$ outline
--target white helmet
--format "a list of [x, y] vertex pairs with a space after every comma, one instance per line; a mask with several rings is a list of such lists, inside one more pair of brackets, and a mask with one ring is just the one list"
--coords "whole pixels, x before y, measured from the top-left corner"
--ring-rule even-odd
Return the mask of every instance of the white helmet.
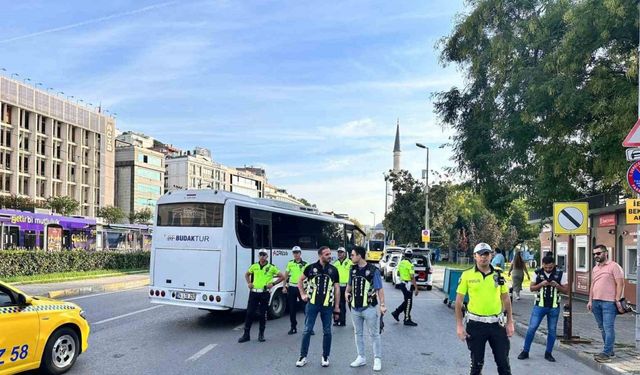
[[492, 250], [491, 246], [486, 243], [482, 242], [481, 242], [477, 244], [474, 249], [474, 254], [478, 253], [483, 254], [483, 253], [492, 252]]
[[301, 252], [301, 248], [298, 246], [294, 246], [292, 249], [293, 252]]
[[337, 250], [337, 252], [345, 252], [345, 248], [343, 247], [338, 247]]
[[413, 253], [412, 249], [408, 248], [404, 250], [404, 256], [406, 257], [410, 257], [408, 258], [412, 257]]

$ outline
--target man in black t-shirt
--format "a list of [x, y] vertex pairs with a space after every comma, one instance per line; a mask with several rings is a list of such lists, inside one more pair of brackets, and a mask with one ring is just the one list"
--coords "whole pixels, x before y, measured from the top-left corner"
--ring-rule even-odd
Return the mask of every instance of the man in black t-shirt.
[[[331, 258], [331, 249], [327, 246], [323, 246], [318, 251], [319, 258], [318, 262], [308, 265], [305, 269], [298, 282], [301, 299], [308, 302], [305, 308], [306, 312], [304, 332], [302, 340], [300, 357], [296, 364], [297, 367], [303, 367], [307, 362], [307, 357], [310, 341], [310, 337], [318, 314], [320, 314], [323, 326], [323, 353], [321, 361], [322, 367], [328, 367], [332, 336], [331, 332], [332, 320], [332, 315], [339, 316], [340, 311], [339, 307], [340, 297], [339, 274], [337, 268], [330, 264]], [[304, 290], [303, 284], [305, 280], [308, 280], [308, 290]]]

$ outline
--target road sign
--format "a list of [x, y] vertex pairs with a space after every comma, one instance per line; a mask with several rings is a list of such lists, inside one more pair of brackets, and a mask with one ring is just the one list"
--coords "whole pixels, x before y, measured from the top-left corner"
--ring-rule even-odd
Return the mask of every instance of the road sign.
[[430, 242], [430, 231], [429, 229], [425, 229], [421, 231], [422, 238], [422, 242]]
[[626, 199], [626, 224], [640, 224], [640, 199]]
[[638, 120], [635, 124], [622, 143], [623, 147], [636, 147], [640, 146], [640, 119], [638, 119]]
[[588, 234], [588, 203], [584, 202], [564, 202], [560, 203], [554, 203], [553, 209], [554, 215], [554, 234], [580, 234], [584, 235]]
[[635, 161], [629, 168], [627, 174], [627, 181], [629, 185], [635, 192], [640, 194], [640, 161]]
[[632, 162], [640, 160], [640, 148], [628, 148], [630, 149], [626, 149], [626, 157], [627, 161]]

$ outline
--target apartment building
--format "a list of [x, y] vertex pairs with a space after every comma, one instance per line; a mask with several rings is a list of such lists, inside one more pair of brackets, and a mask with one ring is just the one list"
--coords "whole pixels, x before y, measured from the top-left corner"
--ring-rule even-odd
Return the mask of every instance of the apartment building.
[[62, 98], [18, 81], [0, 76], [0, 194], [28, 197], [38, 201], [43, 201], [52, 196], [69, 196], [80, 202], [79, 215], [95, 216], [97, 208], [114, 204], [114, 172], [115, 152], [114, 147], [115, 119], [96, 110]]

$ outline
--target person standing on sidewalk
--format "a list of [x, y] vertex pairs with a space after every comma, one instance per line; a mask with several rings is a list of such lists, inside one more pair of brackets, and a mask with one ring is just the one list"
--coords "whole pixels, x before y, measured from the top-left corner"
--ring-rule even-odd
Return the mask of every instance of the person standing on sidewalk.
[[297, 333], [297, 321], [296, 317], [298, 302], [300, 300], [300, 295], [297, 284], [301, 274], [307, 265], [306, 261], [302, 260], [301, 253], [301, 248], [295, 245], [292, 249], [294, 259], [289, 261], [287, 264], [285, 274], [285, 279], [287, 283], [283, 289], [283, 292], [287, 294], [287, 304], [289, 311], [291, 327], [287, 334], [291, 335]]
[[[351, 258], [354, 264], [351, 269], [345, 297], [349, 302], [352, 309], [351, 317], [354, 328], [357, 353], [358, 355], [355, 361], [350, 364], [351, 367], [360, 367], [366, 365], [364, 341], [363, 333], [365, 324], [373, 341], [373, 352], [374, 358], [373, 371], [382, 371], [381, 358], [380, 317], [386, 313], [383, 285], [379, 269], [365, 260], [366, 250], [360, 246], [355, 246], [351, 253]], [[380, 316], [378, 313], [378, 304], [380, 308]]]
[[512, 279], [512, 283], [513, 291], [516, 295], [516, 300], [520, 300], [520, 293], [524, 279], [525, 275], [529, 281], [530, 277], [525, 263], [520, 252], [517, 252], [510, 267], [508, 274]]
[[505, 267], [505, 257], [502, 253], [502, 251], [498, 248], [496, 248], [495, 251], [496, 254], [493, 258], [491, 263], [493, 267], [497, 267], [504, 271]]
[[[460, 278], [458, 286], [455, 307], [457, 326], [456, 330], [457, 335], [462, 341], [466, 341], [471, 356], [471, 375], [481, 375], [484, 362], [485, 348], [488, 341], [493, 353], [499, 375], [512, 375], [508, 356], [510, 347], [510, 338], [515, 331], [512, 315], [512, 309], [507, 286], [501, 271], [491, 265], [492, 248], [487, 243], [478, 243], [474, 249], [475, 266], [463, 272]], [[462, 309], [464, 299], [467, 294], [469, 298], [468, 305], [468, 311], [465, 316], [466, 328], [464, 324]]]
[[[327, 246], [322, 246], [318, 251], [319, 260], [315, 263], [308, 265], [298, 281], [298, 286], [302, 299], [308, 302], [305, 308], [306, 312], [305, 325], [302, 339], [300, 356], [296, 364], [297, 367], [302, 367], [308, 362], [307, 358], [310, 342], [310, 337], [318, 315], [320, 315], [323, 327], [323, 352], [321, 362], [322, 367], [328, 367], [331, 347], [332, 335], [331, 331], [332, 327], [332, 316], [338, 316], [340, 312], [339, 307], [340, 298], [339, 275], [338, 271], [334, 266], [330, 264], [331, 258], [331, 249]], [[305, 291], [303, 287], [303, 282], [308, 279], [309, 281], [309, 290]]]
[[[250, 291], [245, 320], [244, 333], [238, 340], [239, 344], [250, 340], [250, 331], [254, 316], [258, 311], [259, 315], [259, 332], [258, 341], [265, 342], [264, 334], [267, 316], [267, 312], [270, 296], [270, 291], [274, 284], [277, 284], [285, 278], [276, 266], [268, 262], [268, 253], [266, 249], [260, 249], [258, 253], [259, 257], [259, 262], [252, 264], [245, 274], [245, 278]], [[272, 281], [277, 275], [277, 281]]]
[[[338, 258], [333, 264], [338, 270], [339, 274], [340, 294], [344, 297], [347, 286], [349, 279], [351, 267], [354, 265], [351, 260], [347, 258], [345, 248], [340, 246], [337, 250]], [[334, 320], [334, 325], [339, 326], [346, 326], [346, 299], [341, 297], [339, 306], [340, 308], [340, 313], [338, 319]]]
[[568, 293], [569, 289], [566, 273], [558, 270], [557, 271], [553, 256], [545, 256], [542, 260], [542, 267], [534, 273], [536, 276], [530, 287], [530, 291], [537, 293], [535, 303], [531, 315], [523, 349], [517, 358], [521, 360], [529, 358], [529, 351], [534, 338], [535, 333], [543, 318], [547, 316], [547, 342], [544, 358], [551, 362], [555, 362], [552, 352], [556, 337], [556, 329], [558, 320], [560, 313], [560, 293]]
[[620, 265], [613, 261], [608, 259], [608, 250], [604, 245], [598, 244], [593, 249], [593, 253], [596, 264], [593, 269], [591, 275], [591, 284], [587, 309], [593, 313], [601, 333], [604, 344], [603, 352], [595, 355], [595, 360], [599, 362], [608, 362], [614, 357], [615, 329], [615, 320], [618, 310], [622, 310], [619, 300], [623, 297], [624, 287], [624, 276], [623, 271]]
[[402, 291], [404, 298], [403, 303], [396, 308], [391, 314], [396, 321], [399, 321], [399, 317], [400, 313], [404, 312], [404, 325], [409, 326], [417, 326], [417, 323], [413, 322], [411, 318], [412, 303], [413, 297], [413, 292], [415, 292], [415, 296], [418, 296], [418, 290], [415, 278], [415, 272], [413, 263], [411, 261], [413, 254], [412, 249], [406, 249], [403, 254], [404, 256], [398, 267], [398, 271], [400, 278], [400, 282], [395, 286]]

